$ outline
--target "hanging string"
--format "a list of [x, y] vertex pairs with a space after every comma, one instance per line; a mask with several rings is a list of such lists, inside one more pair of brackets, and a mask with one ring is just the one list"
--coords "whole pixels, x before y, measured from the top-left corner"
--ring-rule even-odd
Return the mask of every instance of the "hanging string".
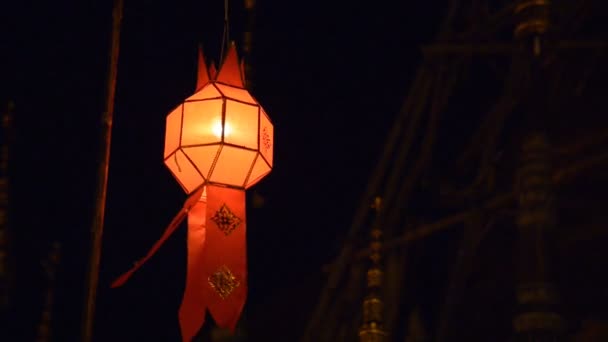
[[228, 12], [229, 14], [228, 0], [224, 0], [224, 27], [223, 31], [221, 48], [220, 59], [220, 65], [224, 64], [223, 63], [224, 55], [224, 48], [228, 46], [229, 40], [229, 17]]

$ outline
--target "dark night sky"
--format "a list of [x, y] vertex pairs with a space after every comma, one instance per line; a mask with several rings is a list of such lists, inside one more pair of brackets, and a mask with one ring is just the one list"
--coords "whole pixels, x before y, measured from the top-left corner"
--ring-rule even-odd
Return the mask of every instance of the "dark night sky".
[[[252, 336], [263, 336], [281, 320], [280, 328], [294, 338], [299, 334], [322, 283], [321, 267], [337, 253], [390, 125], [401, 104], [419, 60], [418, 44], [429, 41], [444, 10], [419, 1], [406, 4], [358, 2], [329, 5], [325, 2], [259, 1], [254, 36], [254, 93], [275, 123], [275, 168], [271, 175], [252, 189], [267, 200], [263, 208], [248, 207], [250, 291], [245, 315]], [[45, 282], [38, 262], [54, 239], [63, 243], [54, 316], [56, 341], [78, 340], [93, 199], [110, 24], [110, 4], [54, 2], [14, 5], [3, 20], [12, 34], [3, 40], [6, 90], [1, 96], [15, 101], [16, 143], [14, 163], [14, 237], [18, 267], [17, 313], [19, 341], [31, 340]], [[109, 282], [146, 252], [184, 202], [185, 195], [161, 162], [165, 117], [169, 110], [192, 93], [196, 81], [196, 46], [202, 43], [209, 57], [217, 60], [222, 31], [223, 1], [160, 2], [127, 0], [123, 23], [110, 171], [106, 226], [104, 235], [96, 331], [99, 341], [143, 340], [173, 341], [178, 339], [177, 311], [183, 289], [185, 266], [185, 228], [178, 231], [165, 245], [122, 289], [109, 290]], [[231, 35], [239, 43], [242, 21], [236, 9], [231, 16]]]

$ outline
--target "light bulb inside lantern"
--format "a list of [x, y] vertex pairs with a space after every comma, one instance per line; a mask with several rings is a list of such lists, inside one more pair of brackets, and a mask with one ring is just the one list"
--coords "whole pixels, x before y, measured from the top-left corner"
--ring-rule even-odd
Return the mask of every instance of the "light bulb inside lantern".
[[[221, 138], [222, 136], [222, 125], [221, 121], [216, 121], [212, 126], [211, 128], [213, 133], [217, 138]], [[232, 132], [231, 126], [227, 123], [225, 123], [224, 126], [224, 137], [229, 136]]]

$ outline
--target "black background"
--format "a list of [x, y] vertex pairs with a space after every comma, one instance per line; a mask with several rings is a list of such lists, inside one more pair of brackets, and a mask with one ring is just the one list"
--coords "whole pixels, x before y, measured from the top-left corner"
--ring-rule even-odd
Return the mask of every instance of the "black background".
[[[291, 340], [300, 334], [323, 280], [321, 269], [338, 251], [390, 125], [400, 106], [420, 57], [417, 45], [429, 41], [444, 13], [444, 2], [300, 2], [258, 0], [253, 50], [254, 93], [275, 123], [275, 167], [272, 173], [250, 191], [265, 199], [261, 208], [248, 207], [249, 296], [244, 321], [252, 337], [266, 335], [269, 328]], [[84, 296], [86, 264], [90, 248], [89, 231], [92, 217], [111, 22], [111, 2], [49, 2], [3, 5], [2, 21], [8, 35], [2, 40], [4, 100], [15, 101], [15, 146], [13, 155], [14, 259], [18, 262], [14, 335], [16, 341], [32, 340], [39, 320], [43, 293], [47, 286], [40, 263], [53, 240], [61, 242], [61, 262], [58, 270], [53, 315], [54, 341], [74, 341], [79, 339]], [[223, 27], [223, 1], [126, 1], [123, 19], [107, 205], [95, 331], [98, 341], [146, 340], [166, 341], [179, 339], [177, 312], [183, 290], [185, 266], [185, 228], [178, 231], [163, 247], [122, 289], [109, 289], [109, 283], [146, 252], [184, 202], [185, 195], [162, 164], [165, 115], [195, 89], [197, 45], [202, 44], [209, 59], [218, 61]], [[244, 20], [239, 2], [231, 1], [230, 38], [240, 42]]]

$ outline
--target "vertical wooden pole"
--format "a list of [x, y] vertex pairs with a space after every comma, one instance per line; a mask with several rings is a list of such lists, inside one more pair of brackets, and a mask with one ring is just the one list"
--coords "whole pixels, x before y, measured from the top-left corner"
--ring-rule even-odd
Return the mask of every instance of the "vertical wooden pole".
[[87, 342], [92, 341], [96, 294], [98, 285], [99, 267], [101, 254], [102, 238], [106, 201], [111, 142], [111, 134], [114, 109], [120, 34], [120, 29], [123, 11], [123, 0], [114, 0], [113, 11], [113, 21], [111, 35], [111, 47], [110, 47], [105, 109], [102, 115], [102, 139], [95, 203], [95, 210], [91, 232], [91, 253], [89, 262], [87, 288], [85, 303], [85, 308], [83, 318], [83, 332], [82, 341]]

